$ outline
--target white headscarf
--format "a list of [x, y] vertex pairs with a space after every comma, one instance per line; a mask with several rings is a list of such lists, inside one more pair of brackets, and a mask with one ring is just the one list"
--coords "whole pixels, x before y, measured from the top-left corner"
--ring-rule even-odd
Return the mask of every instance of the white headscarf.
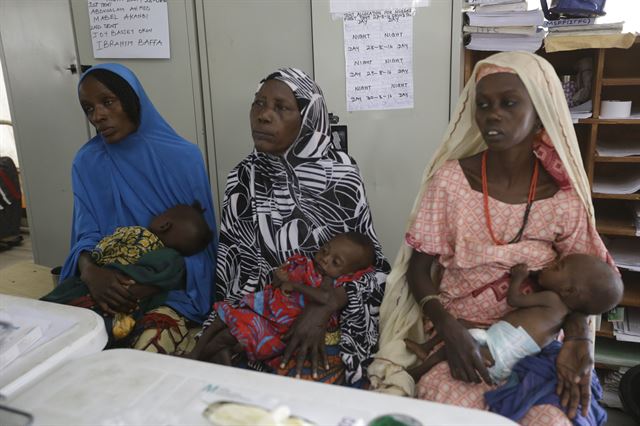
[[[561, 161], [573, 187], [582, 201], [589, 217], [592, 232], [596, 232], [588, 179], [584, 170], [575, 132], [562, 87], [553, 67], [542, 57], [527, 52], [502, 52], [477, 63], [471, 76], [461, 95], [440, 147], [424, 171], [421, 188], [415, 200], [407, 225], [407, 231], [416, 218], [423, 194], [432, 176], [446, 161], [468, 157], [487, 148], [475, 121], [476, 76], [478, 71], [489, 64], [510, 69], [518, 75], [526, 87], [540, 119]], [[408, 338], [420, 342], [425, 340], [421, 311], [409, 289], [406, 278], [406, 272], [413, 249], [405, 244], [401, 248], [389, 276], [380, 313], [380, 331], [379, 350], [367, 371], [374, 390], [401, 395], [413, 395], [415, 384], [404, 368], [416, 362], [416, 356], [406, 350], [404, 339]]]

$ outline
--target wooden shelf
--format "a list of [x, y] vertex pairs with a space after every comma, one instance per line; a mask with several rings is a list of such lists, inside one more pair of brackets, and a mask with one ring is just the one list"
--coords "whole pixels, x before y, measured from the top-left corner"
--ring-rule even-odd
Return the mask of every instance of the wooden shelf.
[[594, 158], [594, 162], [607, 163], [640, 163], [640, 156], [617, 157], [601, 156], [596, 155]]
[[640, 363], [640, 352], [636, 343], [628, 342], [622, 342], [612, 339], [608, 339], [598, 339], [595, 349], [595, 358], [596, 366], [632, 367]]
[[640, 86], [640, 78], [602, 78], [602, 86]]
[[640, 119], [608, 119], [590, 118], [585, 119], [580, 119], [577, 124], [590, 124], [611, 125], [640, 125]]
[[622, 223], [623, 224], [616, 224], [612, 223], [600, 224], [597, 218], [597, 231], [601, 234], [612, 236], [627, 236], [636, 237], [636, 231], [635, 226]]
[[627, 206], [622, 203], [613, 201], [599, 201], [594, 203], [596, 219], [596, 226], [599, 233], [612, 236], [621, 236], [636, 237], [635, 217], [633, 211]]
[[601, 321], [600, 330], [596, 331], [596, 336], [598, 337], [613, 338], [615, 337], [613, 333], [613, 324], [604, 318]]
[[630, 307], [636, 307], [634, 308], [640, 307], [640, 286], [635, 285], [628, 285], [625, 281], [625, 286], [623, 298], [620, 305]]
[[614, 194], [596, 193], [592, 193], [592, 197], [596, 199], [608, 199], [623, 200], [640, 201], [640, 193], [626, 194]]

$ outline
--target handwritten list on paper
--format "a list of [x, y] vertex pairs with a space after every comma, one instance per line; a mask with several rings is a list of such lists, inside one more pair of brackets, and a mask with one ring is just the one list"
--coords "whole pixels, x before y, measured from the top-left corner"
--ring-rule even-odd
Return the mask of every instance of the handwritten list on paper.
[[90, 27], [94, 58], [170, 58], [170, 47], [167, 0], [88, 0]]
[[346, 13], [344, 17], [344, 34], [346, 67], [347, 111], [353, 111], [413, 108], [413, 23], [412, 8]]

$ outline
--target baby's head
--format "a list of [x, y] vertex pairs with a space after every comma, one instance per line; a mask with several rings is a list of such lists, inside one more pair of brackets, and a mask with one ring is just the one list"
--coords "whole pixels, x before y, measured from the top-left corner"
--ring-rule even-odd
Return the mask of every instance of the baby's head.
[[165, 246], [176, 250], [184, 256], [190, 256], [199, 252], [205, 249], [213, 239], [213, 233], [206, 222], [203, 214], [204, 210], [197, 200], [191, 206], [187, 205], [177, 205], [165, 211], [159, 215], [153, 218], [148, 228], [153, 233], [162, 241]]
[[571, 254], [557, 261], [550, 266], [541, 270], [538, 279], [540, 286], [546, 289], [551, 290], [559, 294], [565, 304], [569, 309], [587, 314], [600, 314], [609, 310], [616, 306], [622, 298], [623, 288], [622, 280], [613, 268], [597, 257], [584, 254]]
[[347, 232], [336, 236], [320, 248], [316, 254], [314, 260], [316, 266], [323, 275], [328, 276], [335, 279], [342, 275], [359, 271], [372, 265], [375, 260], [375, 248], [373, 243], [370, 238], [362, 234], [355, 232]]

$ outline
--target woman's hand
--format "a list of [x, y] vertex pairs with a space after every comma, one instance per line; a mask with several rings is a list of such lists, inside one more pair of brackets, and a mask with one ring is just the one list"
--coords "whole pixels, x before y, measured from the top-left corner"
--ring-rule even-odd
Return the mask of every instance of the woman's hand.
[[558, 382], [556, 391], [561, 400], [561, 405], [567, 409], [567, 416], [572, 419], [576, 416], [579, 403], [581, 406], [581, 411], [583, 416], [587, 416], [590, 403], [591, 393], [590, 387], [591, 383], [591, 374], [594, 363], [591, 340], [565, 340], [556, 360], [556, 365], [558, 378]]
[[325, 337], [327, 324], [334, 310], [331, 306], [309, 303], [293, 325], [282, 338], [289, 341], [284, 353], [281, 365], [281, 369], [286, 365], [293, 354], [296, 353], [296, 378], [301, 375], [303, 366], [306, 359], [310, 356], [311, 361], [312, 377], [318, 378], [318, 365], [320, 360], [325, 369], [329, 368], [328, 360], [325, 349]]
[[301, 375], [304, 362], [307, 357], [311, 357], [312, 377], [317, 378], [319, 360], [325, 369], [329, 368], [324, 341], [328, 322], [332, 314], [341, 310], [347, 303], [347, 295], [344, 287], [330, 289], [331, 294], [327, 302], [323, 304], [315, 303], [307, 303], [303, 311], [288, 332], [282, 336], [283, 340], [289, 340], [281, 364], [281, 369], [286, 365], [294, 352], [296, 353], [296, 377]]
[[136, 284], [134, 280], [113, 270], [100, 267], [94, 264], [84, 266], [81, 275], [81, 279], [87, 286], [91, 295], [98, 306], [106, 313], [114, 315], [118, 312], [128, 313], [136, 309], [137, 305], [136, 298], [128, 291], [127, 287]]
[[556, 364], [558, 379], [557, 393], [560, 397], [561, 405], [567, 409], [568, 418], [574, 418], [577, 412], [578, 404], [581, 404], [583, 416], [587, 414], [590, 403], [590, 395], [591, 374], [594, 363], [593, 344], [590, 336], [589, 317], [576, 311], [567, 316], [563, 324], [563, 329], [566, 337], [556, 360]]
[[455, 379], [467, 382], [479, 383], [483, 381], [488, 384], [493, 384], [484, 360], [480, 351], [479, 345], [462, 323], [450, 315], [446, 315], [438, 323], [434, 323], [437, 334], [441, 338], [444, 343], [444, 350], [450, 369], [451, 375]]

